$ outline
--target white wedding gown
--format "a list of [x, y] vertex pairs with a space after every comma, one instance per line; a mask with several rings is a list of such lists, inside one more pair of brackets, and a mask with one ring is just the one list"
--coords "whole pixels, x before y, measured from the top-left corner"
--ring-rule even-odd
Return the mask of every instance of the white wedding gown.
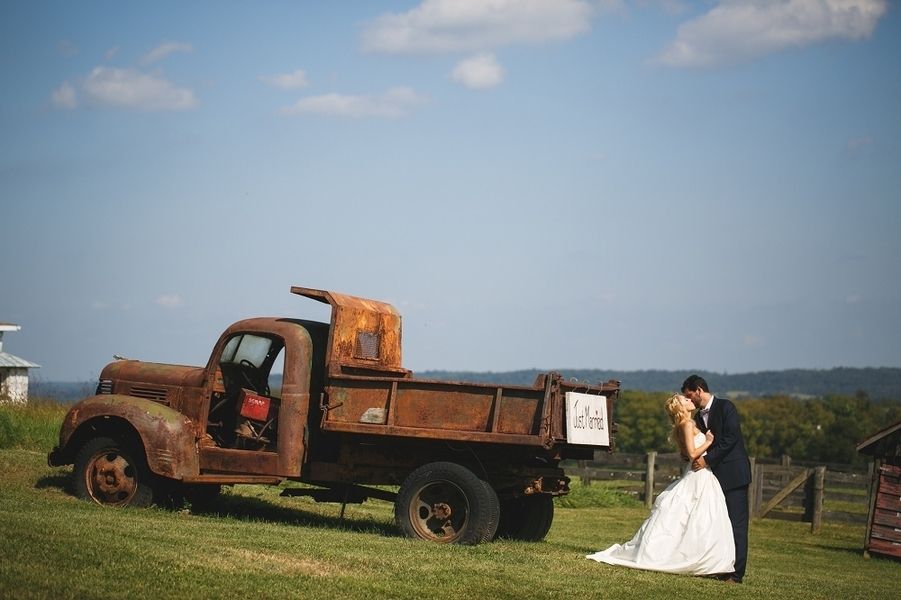
[[[641, 569], [692, 575], [708, 575], [730, 573], [734, 570], [735, 549], [732, 530], [722, 489], [717, 479], [708, 468], [692, 472], [690, 463], [680, 478], [669, 485], [655, 500], [651, 514], [631, 540], [623, 544], [615, 544], [609, 548], [585, 557], [595, 561]], [[705, 442], [704, 433], [697, 433], [694, 442], [697, 447]]]

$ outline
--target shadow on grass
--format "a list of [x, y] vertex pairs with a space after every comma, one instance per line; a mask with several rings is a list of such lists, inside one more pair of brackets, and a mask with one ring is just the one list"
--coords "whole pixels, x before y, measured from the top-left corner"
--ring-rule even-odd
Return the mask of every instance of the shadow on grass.
[[842, 547], [836, 546], [832, 546], [821, 544], [815, 544], [815, 547], [819, 552], [830, 553], [843, 556], [859, 558], [863, 558], [864, 551], [863, 544], [858, 547], [852, 547], [846, 546]]
[[223, 495], [212, 506], [199, 509], [191, 508], [192, 514], [199, 514], [212, 517], [220, 516], [251, 522], [262, 522], [324, 528], [366, 533], [372, 533], [387, 537], [400, 537], [400, 533], [393, 524], [377, 521], [370, 518], [345, 517], [322, 515], [305, 511], [301, 509], [282, 506], [264, 499], [235, 495]]
[[[225, 517], [248, 522], [284, 524], [342, 530], [355, 532], [372, 533], [386, 537], [401, 537], [393, 523], [380, 522], [369, 518], [329, 516], [313, 513], [297, 508], [285, 507], [267, 500], [234, 494], [223, 494], [209, 505], [198, 505], [190, 506], [182, 500], [165, 497], [156, 505], [161, 509], [176, 512], [185, 509], [188, 505], [191, 514], [213, 517]], [[61, 473], [42, 477], [35, 482], [35, 489], [55, 489], [63, 493], [72, 494], [70, 476]]]
[[38, 479], [35, 484], [35, 489], [43, 489], [54, 488], [67, 493], [71, 491], [70, 483], [71, 483], [69, 475], [62, 473], [45, 476]]

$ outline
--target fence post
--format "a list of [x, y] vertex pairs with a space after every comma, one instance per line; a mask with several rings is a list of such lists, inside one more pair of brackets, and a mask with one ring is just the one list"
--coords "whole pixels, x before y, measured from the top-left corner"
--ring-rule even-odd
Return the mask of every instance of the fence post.
[[752, 479], [750, 484], [748, 487], [748, 500], [749, 516], [753, 517], [757, 511], [757, 506], [755, 505], [756, 495], [755, 487], [756, 485], [756, 475], [755, 471], [756, 461], [755, 457], [749, 457], [750, 469]]
[[579, 460], [578, 462], [580, 482], [582, 486], [583, 485], [587, 486], [591, 484], [591, 478], [589, 474], [588, 465], [588, 461], [584, 460]]
[[654, 478], [655, 462], [657, 451], [649, 451], [647, 454], [647, 465], [645, 481], [645, 502], [646, 508], [650, 508], [653, 506], [654, 494]]
[[755, 517], [759, 515], [763, 504], [764, 471], [766, 465], [760, 464], [762, 465], [755, 465], [755, 471], [753, 476], [754, 500], [755, 511], [752, 513]]
[[[791, 457], [786, 454], [782, 454], [780, 460], [780, 465], [786, 469], [791, 467], [792, 461]], [[779, 479], [781, 486], [785, 486], [792, 478], [790, 474], [787, 471], [782, 473]]]
[[815, 467], [813, 491], [813, 510], [811, 530], [812, 534], [818, 534], [822, 523], [823, 513], [824, 485], [826, 466]]

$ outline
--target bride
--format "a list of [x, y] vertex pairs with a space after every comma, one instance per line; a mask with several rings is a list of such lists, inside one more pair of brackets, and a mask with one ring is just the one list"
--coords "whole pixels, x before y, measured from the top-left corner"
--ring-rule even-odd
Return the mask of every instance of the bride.
[[682, 476], [671, 484], [657, 497], [650, 515], [632, 539], [586, 557], [595, 561], [641, 569], [692, 575], [708, 575], [732, 573], [735, 556], [735, 549], [732, 530], [723, 493], [720, 484], [708, 467], [694, 472], [690, 463], [704, 453], [714, 440], [710, 431], [705, 435], [698, 430], [690, 416], [695, 405], [685, 396], [676, 393], [665, 401], [665, 409], [673, 425], [672, 439], [677, 443], [681, 454], [690, 461]]

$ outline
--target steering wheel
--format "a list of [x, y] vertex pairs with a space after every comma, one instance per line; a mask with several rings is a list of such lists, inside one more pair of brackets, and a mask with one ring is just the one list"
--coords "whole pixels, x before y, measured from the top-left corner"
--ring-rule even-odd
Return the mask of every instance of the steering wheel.
[[247, 359], [242, 359], [238, 362], [243, 367], [240, 371], [242, 376], [248, 384], [250, 388], [264, 395], [269, 395], [269, 387], [267, 382], [264, 382], [261, 376], [259, 368]]

